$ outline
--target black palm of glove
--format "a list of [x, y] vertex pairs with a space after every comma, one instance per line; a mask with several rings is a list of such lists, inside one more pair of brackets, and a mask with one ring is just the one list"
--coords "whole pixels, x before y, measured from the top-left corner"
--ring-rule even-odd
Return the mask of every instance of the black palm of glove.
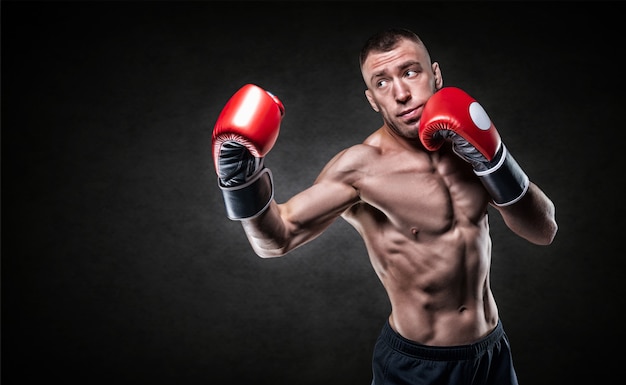
[[233, 141], [224, 142], [220, 150], [218, 165], [218, 176], [223, 187], [233, 187], [242, 185], [249, 181], [257, 172], [263, 168], [263, 158], [257, 158], [253, 156], [245, 146], [240, 143]]
[[450, 139], [453, 144], [453, 151], [463, 159], [472, 165], [474, 170], [479, 172], [491, 169], [498, 161], [502, 155], [502, 146], [498, 151], [490, 163], [487, 158], [470, 143], [460, 135], [450, 130], [440, 130], [435, 133], [433, 137], [439, 137], [443, 139]]

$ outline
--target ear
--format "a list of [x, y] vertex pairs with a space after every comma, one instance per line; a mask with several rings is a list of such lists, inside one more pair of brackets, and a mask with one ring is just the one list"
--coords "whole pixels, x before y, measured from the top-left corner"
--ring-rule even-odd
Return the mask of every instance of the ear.
[[379, 112], [379, 110], [377, 104], [376, 104], [372, 95], [369, 89], [366, 89], [365, 91], [365, 95], [370, 104], [370, 105], [375, 112]]
[[432, 68], [434, 75], [435, 85], [435, 89], [437, 90], [442, 88], [443, 86], [443, 79], [441, 70], [439, 65], [437, 61], [432, 64]]

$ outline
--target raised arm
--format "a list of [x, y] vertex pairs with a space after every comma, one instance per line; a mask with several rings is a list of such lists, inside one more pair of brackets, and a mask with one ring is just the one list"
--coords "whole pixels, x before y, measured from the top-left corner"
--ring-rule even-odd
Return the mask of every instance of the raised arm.
[[232, 220], [240, 221], [255, 252], [262, 257], [280, 256], [318, 236], [351, 205], [358, 200], [358, 193], [351, 185], [340, 179], [343, 174], [335, 171], [336, 160], [344, 154], [339, 154], [326, 167], [312, 186], [280, 205], [274, 199], [274, 188], [272, 174], [264, 164], [264, 158], [276, 142], [285, 107], [277, 97], [259, 87], [250, 84], [243, 87], [231, 97], [218, 117], [213, 133], [213, 155], [220, 188], [223, 194], [227, 216]]
[[452, 141], [455, 153], [472, 165], [475, 173], [480, 179], [487, 191], [491, 195], [493, 204], [501, 214], [506, 224], [513, 232], [535, 244], [546, 245], [552, 243], [557, 231], [554, 204], [528, 177], [508, 151], [494, 125], [483, 108], [476, 100], [458, 88], [448, 87], [441, 89], [431, 97], [425, 107], [420, 124], [420, 138], [425, 147], [432, 150], [439, 148], [445, 139]]
[[550, 245], [557, 233], [558, 227], [555, 216], [555, 207], [553, 203], [538, 186], [531, 182], [528, 189], [522, 198], [515, 203], [507, 206], [495, 206], [502, 216], [507, 226], [518, 235], [535, 244], [542, 245]]

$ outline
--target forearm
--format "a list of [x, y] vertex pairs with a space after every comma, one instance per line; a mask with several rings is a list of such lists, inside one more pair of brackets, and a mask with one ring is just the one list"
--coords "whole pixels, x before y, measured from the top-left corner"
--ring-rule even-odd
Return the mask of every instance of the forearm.
[[496, 207], [499, 211], [508, 227], [515, 233], [533, 243], [539, 245], [550, 245], [557, 233], [558, 227], [555, 216], [555, 207], [553, 203], [539, 187], [531, 182], [527, 191], [521, 199], [512, 205]]
[[272, 201], [267, 210], [254, 218], [241, 221], [245, 233], [253, 249], [260, 257], [264, 258], [277, 257], [286, 254], [289, 250], [289, 232], [280, 214], [279, 208], [275, 201]]
[[256, 253], [264, 258], [281, 256], [298, 247], [316, 238], [326, 229], [349, 207], [359, 199], [357, 191], [348, 184], [325, 181], [318, 181], [314, 185], [294, 196], [284, 203], [278, 204], [273, 199], [267, 209], [255, 217], [241, 221], [249, 241]]

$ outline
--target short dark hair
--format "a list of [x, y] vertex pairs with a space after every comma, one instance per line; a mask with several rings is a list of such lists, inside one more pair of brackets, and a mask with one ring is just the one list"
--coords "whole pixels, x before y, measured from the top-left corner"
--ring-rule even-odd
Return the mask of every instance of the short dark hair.
[[412, 31], [405, 28], [388, 28], [373, 35], [366, 41], [361, 50], [359, 56], [360, 66], [362, 67], [365, 61], [371, 52], [387, 52], [393, 49], [401, 40], [406, 39], [410, 40], [418, 44], [424, 44], [417, 34]]

